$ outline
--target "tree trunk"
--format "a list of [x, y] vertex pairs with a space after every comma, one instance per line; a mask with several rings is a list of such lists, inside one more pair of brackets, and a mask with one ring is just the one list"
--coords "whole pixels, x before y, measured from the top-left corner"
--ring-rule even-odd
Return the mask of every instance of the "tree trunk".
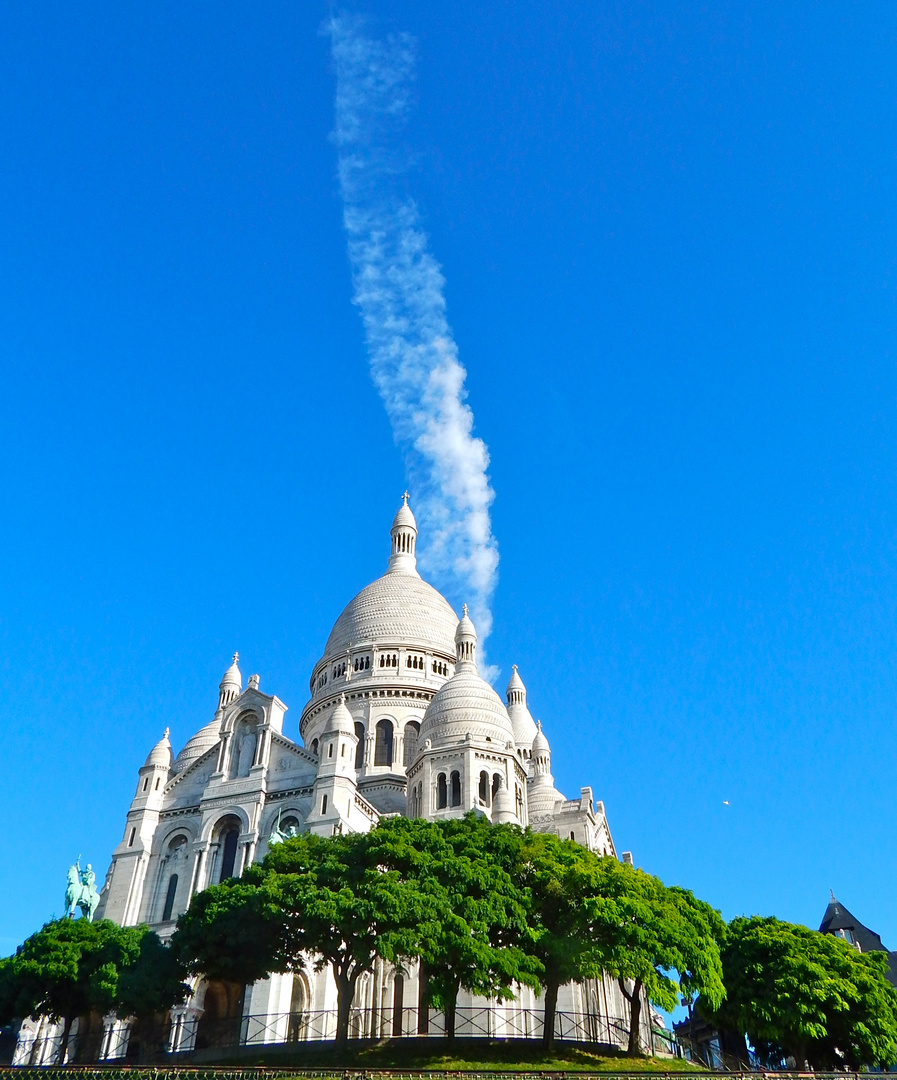
[[447, 1000], [444, 1010], [445, 1032], [446, 1038], [450, 1043], [454, 1041], [455, 1035], [455, 1027], [457, 1000], [457, 988], [449, 1000]]
[[630, 1007], [630, 1023], [627, 1053], [631, 1056], [637, 1056], [641, 1054], [640, 1043], [640, 1025], [642, 981], [638, 979], [634, 980], [632, 992], [626, 990], [624, 981], [621, 977], [618, 981], [620, 988]]
[[345, 1049], [348, 1040], [350, 1013], [354, 995], [354, 983], [347, 974], [336, 972], [335, 975], [337, 987], [337, 1025], [335, 1041], [336, 1048]]
[[555, 1024], [559, 986], [555, 979], [546, 983], [543, 1017], [543, 1048], [547, 1051], [554, 1049], [555, 1031]]
[[67, 1046], [74, 1018], [70, 1017], [64, 1018], [63, 1032], [59, 1049], [57, 1064], [61, 1065], [65, 1064], [65, 1058]]

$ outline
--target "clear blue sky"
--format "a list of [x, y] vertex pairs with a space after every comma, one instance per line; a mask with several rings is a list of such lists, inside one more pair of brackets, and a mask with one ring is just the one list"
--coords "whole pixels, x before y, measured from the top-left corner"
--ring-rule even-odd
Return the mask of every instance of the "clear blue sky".
[[[650, 4], [372, 0], [363, 11], [418, 38], [417, 107], [406, 136], [418, 155], [410, 182], [447, 281], [448, 312], [468, 374], [469, 401], [492, 456], [493, 524], [502, 557], [489, 659], [501, 667], [500, 690], [516, 661], [552, 743], [557, 785], [569, 796], [588, 783], [605, 803], [616, 845], [668, 882], [685, 885], [729, 915], [761, 912], [818, 926], [830, 889], [897, 949], [895, 798], [897, 750], [896, 412], [897, 8], [891, 3]], [[322, 3], [10, 4], [0, 8], [0, 332], [5, 493], [0, 601], [3, 787], [0, 946], [5, 952], [62, 907], [66, 868], [79, 854], [104, 874], [146, 753], [168, 725], [176, 748], [213, 716], [218, 682], [233, 652], [290, 706], [285, 728], [294, 737], [311, 668], [342, 605], [385, 567], [388, 526], [406, 482], [401, 458], [372, 383], [351, 285], [331, 141], [334, 85]]]

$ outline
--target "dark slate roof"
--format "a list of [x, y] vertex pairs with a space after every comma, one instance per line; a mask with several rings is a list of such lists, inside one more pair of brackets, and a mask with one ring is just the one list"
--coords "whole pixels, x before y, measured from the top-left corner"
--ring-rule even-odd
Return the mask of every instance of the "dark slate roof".
[[880, 951], [888, 954], [890, 967], [889, 980], [897, 987], [897, 952], [890, 952], [883, 943], [879, 935], [865, 926], [842, 904], [833, 897], [827, 907], [819, 930], [823, 933], [838, 935], [841, 930], [850, 930], [854, 940], [859, 946], [862, 952]]

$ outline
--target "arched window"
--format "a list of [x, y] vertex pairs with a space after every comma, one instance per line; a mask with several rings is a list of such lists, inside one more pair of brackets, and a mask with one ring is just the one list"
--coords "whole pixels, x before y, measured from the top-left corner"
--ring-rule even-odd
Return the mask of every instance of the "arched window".
[[312, 741], [311, 748], [311, 752], [316, 756], [318, 756], [319, 750], [319, 742], [317, 738]]
[[410, 721], [405, 725], [404, 732], [403, 764], [406, 768], [410, 767], [413, 763], [417, 755], [420, 726], [419, 722], [415, 721]]
[[165, 902], [162, 915], [162, 921], [169, 921], [172, 917], [178, 882], [178, 874], [172, 874], [169, 879]]
[[391, 721], [383, 719], [376, 724], [374, 764], [379, 765], [391, 766], [393, 762], [393, 727]]
[[356, 721], [354, 725], [356, 736], [358, 740], [355, 753], [354, 767], [358, 769], [363, 767], [364, 761], [365, 728], [363, 723]]
[[234, 877], [235, 866], [239, 834], [238, 828], [230, 827], [222, 836], [220, 841], [222, 845], [222, 855], [221, 868], [219, 876], [219, 883]]
[[461, 804], [461, 777], [458, 771], [451, 772], [451, 796], [450, 805], [453, 807], [459, 807]]
[[492, 786], [492, 796], [493, 800], [500, 787], [502, 778], [500, 774], [496, 773], [493, 775]]
[[436, 803], [436, 810], [445, 809], [447, 805], [447, 788], [446, 775], [443, 773], [439, 773], [437, 780]]
[[481, 802], [488, 806], [490, 802], [489, 794], [490, 796], [489, 778], [488, 773], [482, 770], [479, 777], [479, 785], [478, 792]]

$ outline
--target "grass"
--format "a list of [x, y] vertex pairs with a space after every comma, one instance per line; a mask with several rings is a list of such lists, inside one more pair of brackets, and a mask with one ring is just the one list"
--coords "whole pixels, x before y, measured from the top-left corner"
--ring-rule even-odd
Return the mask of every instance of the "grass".
[[[537, 1043], [521, 1041], [501, 1043], [461, 1043], [450, 1050], [443, 1043], [441, 1047], [419, 1048], [390, 1041], [363, 1048], [348, 1048], [336, 1061], [333, 1049], [303, 1053], [301, 1062], [294, 1060], [288, 1064], [296, 1067], [298, 1077], [304, 1069], [331, 1069], [377, 1073], [393, 1070], [409, 1070], [416, 1072], [600, 1073], [630, 1075], [636, 1074], [697, 1072], [701, 1071], [686, 1061], [665, 1057], [629, 1057], [622, 1053], [598, 1052], [566, 1044], [546, 1054]], [[266, 1064], [285, 1067], [288, 1061], [267, 1059]], [[247, 1066], [252, 1059], [243, 1058], [240, 1063]]]

